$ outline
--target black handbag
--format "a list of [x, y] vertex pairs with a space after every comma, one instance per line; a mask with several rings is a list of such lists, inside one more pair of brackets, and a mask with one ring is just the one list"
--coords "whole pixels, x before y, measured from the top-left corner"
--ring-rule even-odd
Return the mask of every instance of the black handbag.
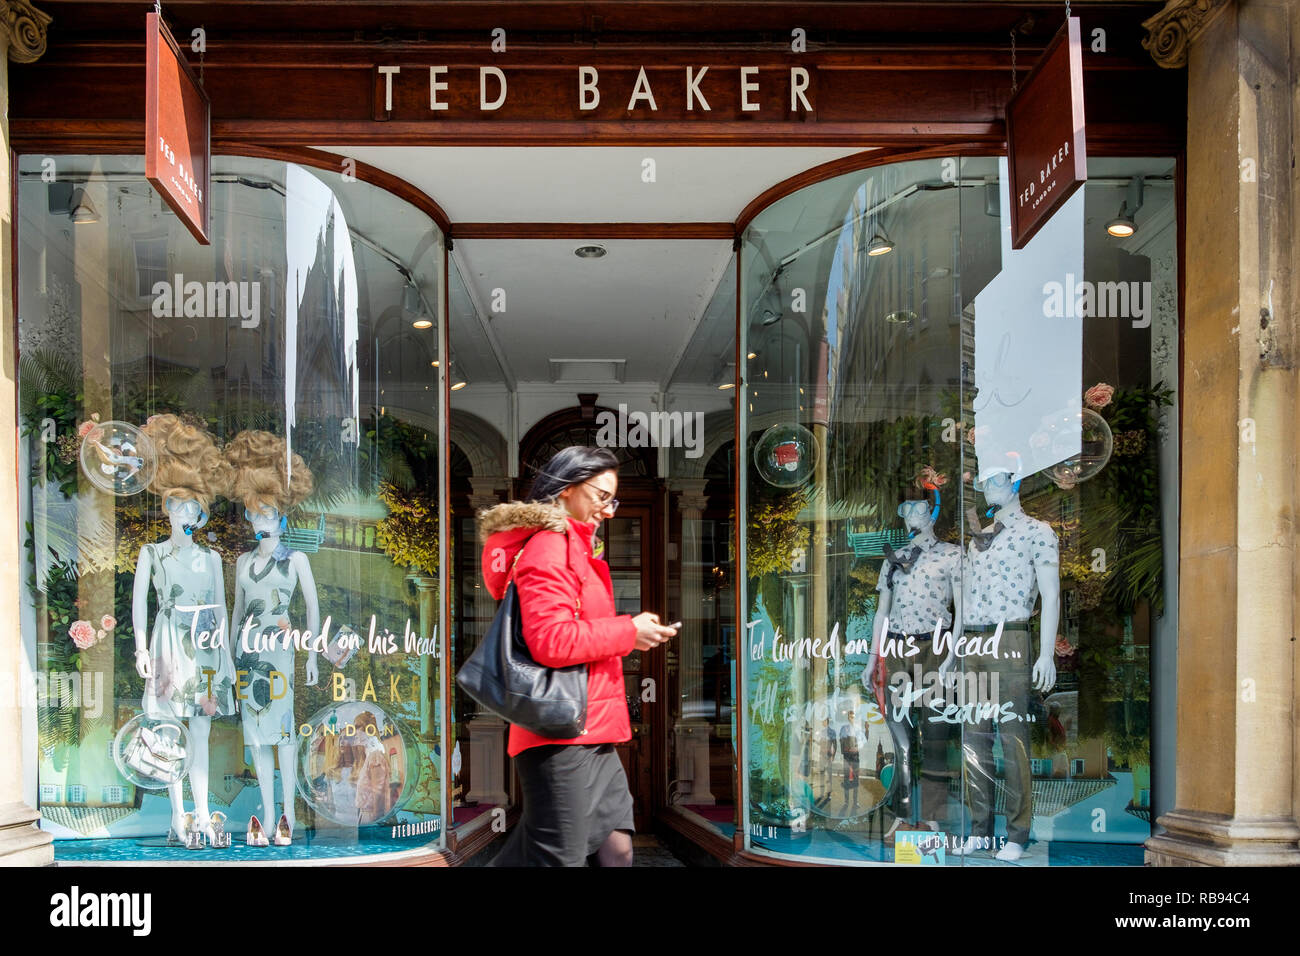
[[508, 584], [500, 605], [481, 643], [459, 669], [456, 680], [461, 689], [484, 708], [511, 723], [522, 727], [540, 736], [553, 739], [569, 739], [585, 734], [588, 668], [585, 663], [556, 668], [543, 666], [534, 660], [523, 638], [521, 609], [513, 578]]

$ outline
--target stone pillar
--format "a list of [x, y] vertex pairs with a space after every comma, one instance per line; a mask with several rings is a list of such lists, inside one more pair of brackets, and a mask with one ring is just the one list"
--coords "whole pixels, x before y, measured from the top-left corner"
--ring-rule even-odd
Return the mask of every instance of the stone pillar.
[[674, 726], [677, 760], [676, 777], [680, 785], [679, 803], [711, 806], [716, 802], [711, 792], [709, 742], [711, 723], [701, 716], [704, 705], [700, 610], [703, 596], [703, 568], [701, 562], [701, 532], [703, 510], [707, 507], [704, 479], [677, 479], [672, 482], [672, 490], [679, 493], [678, 507], [681, 515], [681, 546], [679, 562], [682, 630], [678, 639], [681, 691], [681, 711]]
[[[0, 724], [0, 865], [46, 865], [53, 861], [52, 837], [38, 829], [39, 812], [24, 799], [24, 774], [22, 689], [31, 683], [32, 672], [24, 657], [19, 621], [22, 542], [20, 534], [17, 471], [18, 410], [16, 403], [16, 319], [13, 309], [12, 195], [8, 119], [8, 62], [28, 63], [44, 54], [49, 17], [22, 0], [0, 0], [0, 149], [0, 420], [6, 440], [0, 444], [0, 472], [10, 477], [0, 484], [0, 541], [8, 558], [0, 575]], [[35, 712], [26, 717], [35, 721]]]
[[1177, 707], [1177, 778], [1175, 808], [1157, 818], [1164, 831], [1147, 841], [1147, 861], [1167, 865], [1300, 865], [1300, 826], [1296, 826], [1300, 777], [1295, 720], [1297, 645], [1294, 638], [1297, 565], [1295, 558], [1296, 443], [1295, 258], [1291, 237], [1296, 213], [1296, 173], [1291, 161], [1292, 121], [1298, 104], [1294, 38], [1300, 35], [1300, 8], [1283, 0], [1173, 0], [1149, 22], [1148, 48], [1162, 65], [1188, 66], [1188, 91], [1183, 398], [1184, 408]]
[[[491, 804], [503, 806], [510, 802], [506, 787], [506, 722], [491, 713], [479, 711], [468, 721], [469, 736], [470, 780], [471, 788], [466, 797], [467, 802]], [[470, 497], [471, 511], [476, 514], [501, 502], [495, 488], [508, 486], [508, 480], [503, 477], [471, 477], [473, 492]], [[495, 615], [496, 603], [479, 580], [479, 586], [474, 592], [474, 616], [481, 621], [489, 620]], [[480, 552], [483, 542], [475, 540], [475, 550]]]

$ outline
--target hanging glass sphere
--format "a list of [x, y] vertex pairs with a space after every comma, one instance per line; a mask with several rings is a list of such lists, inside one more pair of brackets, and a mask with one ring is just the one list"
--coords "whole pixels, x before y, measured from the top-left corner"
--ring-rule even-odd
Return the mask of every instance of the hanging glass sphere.
[[1067, 490], [1097, 475], [1107, 464], [1113, 452], [1114, 441], [1112, 431], [1104, 418], [1093, 409], [1083, 408], [1080, 412], [1081, 435], [1080, 452], [1052, 466], [1046, 471], [1058, 487]]
[[147, 488], [156, 473], [157, 459], [152, 443], [136, 426], [120, 421], [88, 422], [84, 424], [80, 450], [81, 467], [88, 480], [99, 490], [118, 496], [127, 496], [139, 493]]
[[144, 714], [139, 714], [124, 724], [115, 737], [112, 749], [112, 758], [122, 776], [135, 786], [150, 790], [159, 790], [180, 781], [188, 770], [190, 762], [190, 742], [185, 724], [181, 720], [170, 718], [152, 718]]
[[365, 826], [381, 821], [402, 807], [422, 773], [418, 761], [436, 756], [421, 757], [410, 734], [403, 732], [398, 722], [372, 701], [352, 701], [332, 704], [320, 710], [299, 729], [298, 753], [301, 784], [299, 793], [318, 815], [344, 826]]
[[792, 488], [804, 484], [811, 475], [819, 453], [817, 441], [809, 429], [797, 424], [777, 424], [767, 429], [757, 442], [754, 453], [754, 462], [760, 476], [771, 485], [782, 488]]

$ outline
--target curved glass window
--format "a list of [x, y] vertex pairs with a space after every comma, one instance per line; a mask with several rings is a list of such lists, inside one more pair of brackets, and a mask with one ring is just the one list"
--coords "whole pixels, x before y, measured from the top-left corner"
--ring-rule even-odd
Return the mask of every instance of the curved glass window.
[[[760, 851], [841, 862], [913, 864], [1140, 864], [1154, 806], [1173, 791], [1152, 774], [1152, 673], [1172, 674], [1177, 533], [1175, 236], [1172, 160], [1093, 160], [1089, 182], [1024, 250], [1010, 250], [1004, 160], [940, 158], [866, 169], [812, 185], [768, 207], [749, 225], [741, 253], [740, 353], [747, 357], [740, 405], [743, 591], [744, 722], [741, 759], [747, 845]], [[1125, 201], [1138, 230], [1125, 238], [1106, 230]]]
[[211, 245], [199, 245], [149, 186], [136, 156], [23, 157], [19, 174], [19, 337], [26, 573], [24, 638], [37, 667], [31, 732], [42, 826], [55, 833], [57, 859], [305, 859], [414, 849], [441, 840], [443, 775], [438, 611], [441, 588], [439, 331], [443, 326], [442, 235], [428, 217], [382, 190], [327, 172], [268, 160], [213, 158]]

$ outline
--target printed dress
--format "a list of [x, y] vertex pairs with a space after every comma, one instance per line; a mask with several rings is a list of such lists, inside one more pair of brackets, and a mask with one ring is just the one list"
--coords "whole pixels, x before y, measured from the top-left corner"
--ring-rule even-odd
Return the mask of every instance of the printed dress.
[[[236, 642], [236, 659], [238, 670], [243, 671], [242, 710], [243, 733], [246, 745], [274, 745], [293, 742], [295, 733], [293, 687], [295, 664], [295, 651], [292, 641], [285, 642], [286, 634], [290, 629], [289, 604], [298, 584], [298, 577], [291, 560], [294, 552], [281, 543], [268, 558], [251, 551], [245, 555], [237, 575], [245, 599], [242, 619], [232, 624]], [[245, 641], [253, 650], [245, 650]]]
[[217, 556], [199, 543], [181, 551], [169, 542], [143, 546], [150, 558], [151, 578], [159, 605], [152, 629], [149, 652], [153, 676], [145, 681], [142, 708], [150, 718], [186, 718], [198, 716], [222, 716], [235, 713], [234, 687], [235, 673], [231, 660], [228, 635], [223, 637], [224, 646], [212, 648], [218, 618], [213, 605], [224, 604], [224, 594], [218, 595]]

